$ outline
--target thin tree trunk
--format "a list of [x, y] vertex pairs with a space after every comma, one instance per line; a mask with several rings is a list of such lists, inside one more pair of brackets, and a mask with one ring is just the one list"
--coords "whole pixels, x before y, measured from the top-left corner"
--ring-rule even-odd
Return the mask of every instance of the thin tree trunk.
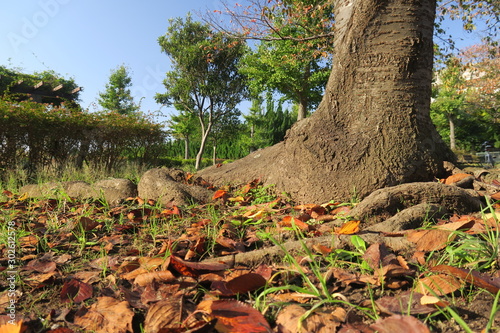
[[450, 134], [449, 133], [450, 144], [450, 148], [455, 151], [456, 147], [455, 128], [454, 117], [452, 114], [448, 114], [447, 117], [448, 117]]
[[218, 164], [216, 162], [216, 154], [217, 146], [214, 142], [213, 151], [212, 158], [213, 162], [213, 166], [214, 165]]
[[202, 138], [199, 150], [196, 157], [195, 168], [197, 170], [199, 170], [203, 156], [204, 151], [208, 137], [210, 133], [213, 124], [210, 120], [206, 128], [202, 127], [203, 131], [202, 136]]
[[184, 139], [184, 158], [185, 160], [189, 159], [189, 136], [186, 136]]

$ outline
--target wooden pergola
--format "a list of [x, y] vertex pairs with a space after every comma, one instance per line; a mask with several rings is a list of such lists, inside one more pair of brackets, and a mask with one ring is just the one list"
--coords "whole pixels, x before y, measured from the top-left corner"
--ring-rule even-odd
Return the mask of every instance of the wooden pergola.
[[68, 91], [65, 88], [63, 84], [53, 86], [47, 82], [41, 81], [33, 85], [24, 80], [20, 80], [11, 85], [8, 93], [15, 99], [19, 101], [30, 99], [39, 103], [46, 103], [56, 105], [60, 105], [66, 101], [74, 102], [77, 96], [76, 94], [82, 90], [82, 87], [78, 87]]

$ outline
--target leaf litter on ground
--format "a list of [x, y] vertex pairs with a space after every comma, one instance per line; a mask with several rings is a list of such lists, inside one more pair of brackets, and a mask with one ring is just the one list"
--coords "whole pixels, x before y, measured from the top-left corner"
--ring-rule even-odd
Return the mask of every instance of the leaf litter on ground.
[[[4, 231], [10, 226], [16, 233], [16, 289], [12, 294], [6, 279], [1, 284], [0, 303], [6, 311], [0, 324], [0, 331], [13, 332], [33, 331], [44, 332], [269, 332], [381, 332], [407, 331], [412, 332], [447, 331], [434, 322], [449, 319], [436, 317], [445, 308], [459, 305], [451, 304], [458, 293], [486, 291], [495, 295], [500, 289], [497, 261], [487, 272], [438, 262], [436, 258], [460, 237], [459, 231], [473, 236], [498, 231], [497, 210], [481, 215], [451, 216], [426, 229], [410, 230], [390, 237], [404, 237], [416, 245], [412, 253], [394, 253], [383, 243], [370, 244], [356, 251], [334, 247], [336, 237], [363, 234], [363, 221], [350, 219], [349, 215], [352, 205], [341, 203], [305, 204], [297, 205], [279, 196], [263, 203], [258, 196], [261, 186], [257, 179], [239, 188], [221, 188], [214, 193], [212, 204], [183, 207], [161, 207], [154, 201], [131, 197], [118, 207], [108, 207], [100, 202], [79, 202], [70, 198], [35, 200], [6, 191], [7, 200], [1, 203]], [[207, 258], [250, 252], [256, 249], [271, 247], [270, 237], [279, 243], [303, 237], [313, 238], [324, 235], [315, 227], [329, 221], [338, 221], [331, 230], [332, 246], [313, 244], [308, 251], [289, 254], [297, 260], [290, 262], [267, 262], [264, 256], [260, 265], [251, 267], [242, 262], [202, 262]], [[0, 248], [3, 253], [1, 269], [7, 277], [9, 270], [8, 244], [5, 239]], [[15, 321], [9, 323], [8, 308], [14, 299], [18, 313]], [[325, 286], [327, 295], [316, 292], [321, 284]], [[461, 175], [447, 181], [454, 182], [467, 178]], [[157, 225], [159, 230], [153, 231], [152, 225]]]

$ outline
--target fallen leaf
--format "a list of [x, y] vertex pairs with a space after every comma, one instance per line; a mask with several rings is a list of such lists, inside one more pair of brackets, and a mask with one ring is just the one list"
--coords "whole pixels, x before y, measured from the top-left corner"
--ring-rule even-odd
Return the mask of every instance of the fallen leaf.
[[135, 277], [134, 282], [136, 284], [143, 287], [153, 282], [153, 281], [162, 282], [171, 282], [177, 280], [171, 272], [167, 270], [168, 271], [161, 271], [149, 272], [138, 275]]
[[310, 225], [298, 219], [288, 215], [286, 217], [285, 215], [279, 223], [278, 221], [278, 225], [281, 227], [287, 227], [289, 228], [295, 226], [300, 229], [300, 230], [305, 231], [309, 230], [310, 226]]
[[360, 222], [361, 221], [357, 221], [353, 220], [351, 221], [346, 222], [340, 227], [335, 227], [335, 234], [340, 235], [348, 235], [358, 233], [360, 230], [359, 226]]
[[321, 254], [323, 255], [327, 255], [331, 253], [334, 250], [326, 246], [319, 244], [313, 244], [312, 247], [316, 252]]
[[338, 327], [342, 324], [342, 317], [345, 318], [345, 314], [338, 312], [335, 314], [326, 312], [316, 311], [305, 318], [303, 318], [307, 310], [301, 306], [295, 304], [291, 304], [280, 311], [276, 319], [277, 331], [281, 333], [300, 333], [304, 332], [325, 333], [336, 332]]
[[422, 295], [420, 302], [424, 305], [430, 305], [430, 304], [441, 307], [445, 307], [449, 305], [448, 302], [445, 302], [440, 299], [439, 298], [434, 296], [424, 295], [423, 297]]
[[[151, 305], [146, 315], [144, 322], [144, 333], [169, 332], [185, 332], [193, 325], [198, 323], [194, 316], [189, 316], [182, 298], [175, 297], [177, 298], [161, 300]], [[186, 318], [190, 318], [185, 322], [184, 322]]]
[[89, 309], [83, 308], [79, 309], [75, 315], [74, 322], [77, 325], [82, 327], [87, 331], [93, 331], [97, 333], [120, 333], [133, 332], [132, 321], [134, 314], [126, 301], [119, 301], [111, 297], [104, 296], [97, 298], [97, 302], [91, 305]]
[[185, 261], [177, 257], [172, 255], [170, 258], [170, 266], [182, 275], [187, 276], [193, 277], [197, 277], [203, 274], [213, 272], [222, 271], [228, 269], [230, 265], [223, 263], [205, 263], [191, 262]]
[[376, 323], [370, 325], [370, 328], [377, 330], [377, 332], [382, 333], [392, 333], [396, 332], [415, 333], [431, 333], [427, 326], [414, 317], [410, 316], [393, 315], [393, 316], [386, 318], [382, 319], [378, 319]]
[[430, 230], [411, 230], [406, 234], [408, 241], [415, 243], [417, 251], [426, 251], [426, 252], [439, 250], [445, 248], [449, 242], [453, 240], [455, 236], [452, 232], [447, 230], [432, 229]]
[[100, 223], [88, 217], [84, 216], [82, 216], [79, 221], [79, 223], [83, 229], [83, 230], [88, 231], [92, 230], [93, 229], [100, 224]]
[[382, 297], [375, 301], [377, 308], [382, 312], [390, 315], [403, 314], [409, 314], [413, 315], [420, 314], [427, 314], [432, 313], [438, 311], [434, 306], [426, 305], [421, 303], [422, 294], [415, 292], [411, 292], [407, 291], [395, 296], [386, 296]]
[[224, 201], [226, 201], [228, 194], [226, 190], [217, 190], [214, 194], [212, 198], [212, 200], [221, 199]]
[[217, 320], [215, 327], [218, 332], [225, 333], [252, 333], [265, 332], [267, 333], [272, 331], [268, 323], [262, 314], [251, 306], [239, 301], [233, 300], [222, 300], [214, 301], [206, 300], [208, 301], [203, 301], [197, 306], [198, 310], [204, 311], [212, 317]]
[[232, 279], [226, 283], [226, 287], [230, 290], [235, 294], [243, 293], [247, 293], [258, 289], [266, 285], [267, 282], [262, 275], [255, 273], [249, 273], [242, 275]]
[[449, 185], [454, 184], [466, 178], [471, 177], [472, 177], [472, 175], [465, 173], [458, 173], [448, 177], [444, 180], [444, 184], [445, 184]]
[[92, 297], [93, 293], [92, 286], [86, 283], [80, 281], [76, 279], [71, 280], [64, 283], [60, 294], [60, 298], [62, 303], [66, 303], [70, 302], [79, 303], [83, 301]]
[[442, 274], [436, 274], [438, 275], [433, 275], [422, 278], [417, 281], [417, 284], [414, 290], [422, 294], [426, 295], [432, 292], [439, 296], [445, 295], [453, 292], [457, 290], [463, 286], [461, 282], [452, 275]]
[[26, 324], [25, 326], [22, 319], [15, 320], [14, 322], [10, 321], [14, 320], [7, 315], [1, 315], [0, 318], [0, 333], [22, 333], [26, 331], [27, 329]]
[[463, 280], [479, 288], [485, 289], [491, 293], [496, 294], [500, 289], [500, 278], [494, 278], [490, 276], [485, 275], [473, 270], [458, 268], [446, 265], [439, 265], [431, 268], [430, 271], [433, 272], [441, 272], [449, 274], [455, 277]]
[[467, 230], [471, 228], [475, 223], [475, 220], [471, 219], [467, 219], [467, 220], [458, 221], [450, 223], [446, 223], [441, 225], [436, 226], [436, 229], [447, 230], [455, 231], [458, 230]]

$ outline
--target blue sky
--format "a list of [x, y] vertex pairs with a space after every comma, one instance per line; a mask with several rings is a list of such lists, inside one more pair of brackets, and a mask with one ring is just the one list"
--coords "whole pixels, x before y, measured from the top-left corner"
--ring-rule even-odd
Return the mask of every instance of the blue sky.
[[[130, 68], [133, 83], [132, 92], [136, 103], [143, 98], [141, 111], [157, 111], [161, 107], [153, 101], [155, 93], [164, 91], [162, 81], [169, 68], [169, 58], [161, 52], [156, 39], [166, 32], [169, 18], [183, 17], [189, 12], [195, 13], [223, 8], [219, 0], [145, 0], [141, 1], [123, 0], [22, 0], [20, 1], [3, 1], [0, 14], [0, 65], [12, 68], [18, 68], [27, 73], [38, 71], [52, 70], [65, 77], [72, 77], [78, 85], [85, 88], [80, 95], [82, 107], [91, 110], [99, 109], [96, 103], [99, 92], [104, 90], [111, 71], [123, 64]], [[462, 35], [463, 40], [460, 45], [472, 43], [474, 35]], [[162, 112], [167, 115], [173, 113], [172, 109], [161, 108]], [[454, 30], [458, 31], [459, 24], [453, 24]], [[238, 1], [226, 1], [231, 4]]]
[[[160, 106], [154, 102], [154, 94], [165, 91], [161, 82], [169, 68], [169, 58], [160, 49], [156, 39], [167, 31], [169, 17], [183, 17], [189, 12], [193, 13], [208, 10], [221, 9], [220, 1], [216, 0], [146, 0], [142, 1], [118, 0], [24, 0], [20, 1], [2, 1], [0, 16], [0, 65], [12, 68], [20, 68], [23, 72], [32, 73], [36, 71], [53, 70], [63, 76], [74, 78], [76, 83], [85, 89], [80, 95], [82, 107], [94, 110], [99, 91], [104, 91], [111, 70], [123, 64], [130, 68], [133, 83], [132, 92], [137, 103], [144, 96], [141, 109], [145, 112], [158, 110]], [[171, 111], [161, 109], [167, 113]]]

